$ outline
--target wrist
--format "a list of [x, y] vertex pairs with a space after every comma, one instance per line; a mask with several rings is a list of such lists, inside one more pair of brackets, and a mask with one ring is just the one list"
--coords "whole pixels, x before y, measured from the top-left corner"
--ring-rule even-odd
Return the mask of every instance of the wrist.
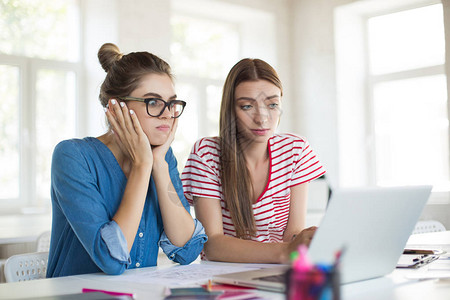
[[150, 174], [151, 174], [152, 168], [152, 163], [146, 162], [148, 163], [136, 163], [132, 165], [131, 170], [131, 171], [136, 172], [143, 174], [147, 173]]
[[292, 250], [290, 243], [285, 242], [279, 243], [280, 246], [279, 253], [278, 258], [279, 256], [279, 263], [283, 263], [282, 264], [291, 262], [290, 261], [290, 257]]
[[159, 161], [154, 161], [152, 166], [152, 170], [157, 172], [160, 171], [168, 170], [168, 163], [164, 160], [157, 160]]
[[169, 167], [166, 161], [164, 160], [160, 161], [154, 161], [154, 162], [152, 166], [152, 175], [154, 178], [154, 179], [159, 181], [163, 180], [169, 180], [170, 175], [169, 174]]

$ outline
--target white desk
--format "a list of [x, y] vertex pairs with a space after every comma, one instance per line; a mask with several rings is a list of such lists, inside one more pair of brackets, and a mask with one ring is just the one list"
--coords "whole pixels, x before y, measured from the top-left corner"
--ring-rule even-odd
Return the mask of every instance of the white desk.
[[[0, 284], [0, 299], [13, 299], [75, 293], [81, 292], [81, 288], [91, 288], [134, 293], [138, 299], [163, 299], [164, 286], [148, 283], [144, 284], [120, 279], [125, 277], [111, 276], [98, 273], [58, 278], [39, 280], [17, 283]], [[417, 270], [401, 269], [396, 269], [390, 275], [380, 278], [350, 284], [342, 285], [342, 300], [381, 300], [429, 299], [438, 300], [450, 299], [450, 280], [425, 280], [421, 281], [408, 279], [404, 276], [415, 272], [426, 272], [426, 266]], [[428, 246], [433, 245], [450, 247], [450, 231], [440, 234], [438, 240], [433, 240], [437, 236], [433, 234], [423, 234], [413, 237], [409, 240], [418, 244], [422, 238]], [[160, 270], [164, 268], [171, 268], [172, 266], [127, 270], [124, 276], [148, 272], [150, 270]], [[284, 295], [277, 293], [258, 291], [260, 295], [266, 299], [284, 299]]]

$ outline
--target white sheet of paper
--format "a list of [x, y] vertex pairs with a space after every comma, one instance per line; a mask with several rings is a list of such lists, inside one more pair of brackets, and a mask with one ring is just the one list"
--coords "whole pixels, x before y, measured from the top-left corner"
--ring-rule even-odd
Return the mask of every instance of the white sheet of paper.
[[190, 265], [183, 265], [162, 269], [154, 269], [152, 268], [147, 271], [143, 269], [139, 272], [133, 273], [125, 273], [120, 276], [111, 277], [110, 280], [126, 281], [144, 283], [148, 283], [167, 286], [167, 287], [186, 286], [204, 284], [215, 275], [220, 274], [252, 270], [261, 268], [261, 265], [251, 265], [247, 264], [243, 266], [237, 266], [223, 265], [219, 266], [211, 264], [192, 264]]

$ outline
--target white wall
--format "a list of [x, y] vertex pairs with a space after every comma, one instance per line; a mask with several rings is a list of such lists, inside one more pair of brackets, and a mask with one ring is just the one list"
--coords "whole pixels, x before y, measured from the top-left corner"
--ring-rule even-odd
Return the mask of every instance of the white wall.
[[333, 186], [338, 185], [338, 150], [336, 100], [335, 65], [333, 31], [333, 7], [328, 0], [318, 0], [312, 1], [301, 0], [293, 1], [291, 10], [293, 19], [292, 34], [292, 74], [291, 79], [295, 101], [294, 111], [296, 116], [293, 128], [297, 130], [308, 139], [326, 166], [328, 180]]

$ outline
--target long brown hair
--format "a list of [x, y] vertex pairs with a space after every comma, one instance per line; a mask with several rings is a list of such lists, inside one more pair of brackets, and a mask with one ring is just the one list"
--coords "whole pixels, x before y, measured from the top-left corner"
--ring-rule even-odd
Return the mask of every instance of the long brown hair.
[[148, 74], [167, 74], [173, 81], [173, 77], [169, 64], [160, 58], [148, 52], [132, 52], [125, 55], [121, 53], [119, 48], [115, 44], [107, 43], [102, 45], [98, 52], [98, 59], [103, 68], [107, 73], [105, 80], [101, 86], [99, 98], [102, 106], [106, 107], [110, 98], [127, 96], [138, 87], [142, 77]]
[[250, 239], [256, 232], [256, 226], [252, 206], [252, 198], [253, 188], [249, 172], [243, 152], [242, 145], [239, 141], [239, 136], [236, 124], [235, 101], [235, 89], [241, 83], [247, 81], [266, 80], [278, 87], [282, 93], [282, 84], [276, 72], [269, 64], [262, 60], [245, 58], [240, 61], [232, 67], [227, 77], [224, 85], [220, 113], [220, 147], [221, 151], [220, 158], [220, 166], [222, 190], [226, 206], [230, 213], [237, 237], [246, 239]]

